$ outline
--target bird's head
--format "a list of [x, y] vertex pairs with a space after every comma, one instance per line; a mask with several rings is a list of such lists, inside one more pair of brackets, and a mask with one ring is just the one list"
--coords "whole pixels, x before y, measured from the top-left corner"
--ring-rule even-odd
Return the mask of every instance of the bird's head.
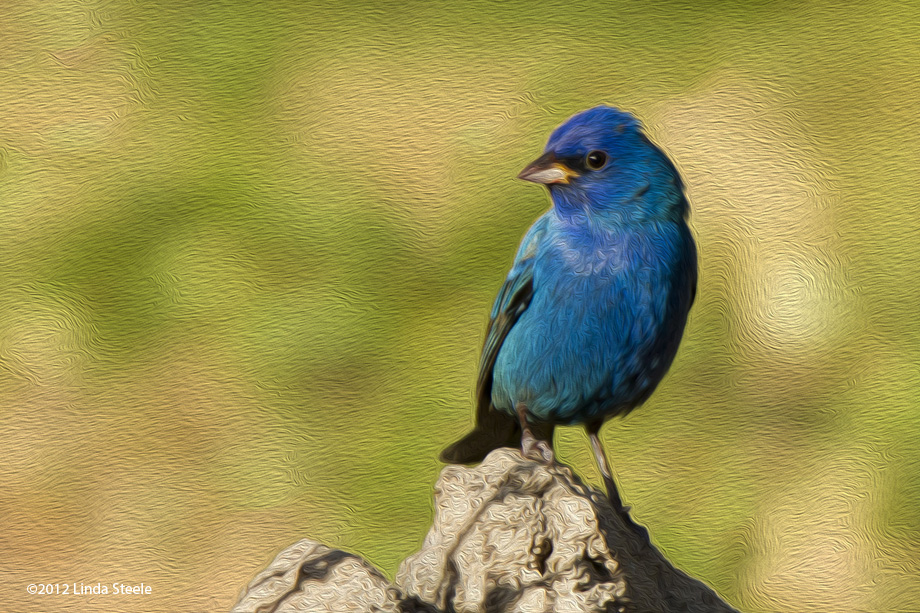
[[556, 208], [561, 215], [584, 217], [615, 225], [619, 225], [649, 220], [677, 220], [686, 215], [687, 206], [681, 181], [675, 168], [662, 151], [648, 140], [642, 132], [640, 123], [631, 114], [606, 106], [599, 106], [574, 115], [553, 132], [542, 155], [519, 174], [519, 178], [547, 185]]

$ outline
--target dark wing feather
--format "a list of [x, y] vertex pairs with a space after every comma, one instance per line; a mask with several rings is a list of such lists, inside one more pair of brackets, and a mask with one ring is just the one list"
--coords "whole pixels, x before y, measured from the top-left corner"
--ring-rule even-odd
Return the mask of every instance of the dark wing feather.
[[533, 273], [531, 265], [514, 278], [507, 279], [500, 291], [495, 303], [481, 354], [477, 384], [477, 418], [482, 417], [484, 412], [493, 410], [491, 396], [494, 366], [500, 349], [510, 330], [530, 304], [533, 294]]

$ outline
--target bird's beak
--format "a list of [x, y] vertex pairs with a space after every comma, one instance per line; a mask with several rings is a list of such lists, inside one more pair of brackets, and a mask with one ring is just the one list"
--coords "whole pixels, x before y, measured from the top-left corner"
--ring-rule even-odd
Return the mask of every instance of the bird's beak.
[[555, 155], [551, 152], [547, 152], [520, 172], [518, 178], [523, 180], [545, 184], [568, 184], [570, 179], [580, 175], [564, 164], [556, 160]]

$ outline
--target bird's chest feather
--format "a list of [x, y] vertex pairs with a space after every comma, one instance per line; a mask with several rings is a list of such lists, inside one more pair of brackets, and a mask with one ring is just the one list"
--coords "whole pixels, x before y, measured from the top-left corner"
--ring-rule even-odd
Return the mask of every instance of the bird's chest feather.
[[557, 232], [546, 244], [535, 263], [535, 300], [555, 309], [585, 310], [601, 316], [624, 298], [631, 299], [634, 314], [640, 315], [643, 310], [655, 307], [656, 297], [665, 300], [668, 288], [661, 285], [670, 269], [670, 255], [666, 239], [645, 233], [631, 232], [611, 233], [570, 230]]
[[586, 240], [582, 237], [559, 236], [544, 255], [543, 267], [548, 270], [556, 269], [562, 274], [575, 277], [588, 277], [595, 276], [602, 280], [626, 272], [630, 264], [627, 240], [605, 241], [592, 238]]

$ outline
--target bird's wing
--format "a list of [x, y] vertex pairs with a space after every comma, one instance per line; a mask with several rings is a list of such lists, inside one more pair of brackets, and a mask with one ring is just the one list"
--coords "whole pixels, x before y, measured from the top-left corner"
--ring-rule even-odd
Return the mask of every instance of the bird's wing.
[[546, 232], [538, 221], [523, 240], [514, 263], [494, 302], [480, 360], [477, 387], [477, 417], [481, 417], [484, 412], [491, 410], [491, 394], [494, 366], [503, 342], [514, 325], [530, 304], [534, 291], [534, 260], [539, 240]]
[[528, 307], [534, 294], [534, 263], [541, 240], [545, 236], [548, 219], [548, 213], [534, 223], [522, 241], [511, 269], [497, 296], [492, 311], [480, 360], [477, 388], [476, 426], [472, 432], [446, 449], [442, 454], [442, 459], [455, 463], [468, 463], [480, 461], [491, 450], [501, 446], [515, 446], [520, 438], [520, 430], [515, 417], [495, 410], [491, 397], [494, 365], [503, 342], [514, 325]]

